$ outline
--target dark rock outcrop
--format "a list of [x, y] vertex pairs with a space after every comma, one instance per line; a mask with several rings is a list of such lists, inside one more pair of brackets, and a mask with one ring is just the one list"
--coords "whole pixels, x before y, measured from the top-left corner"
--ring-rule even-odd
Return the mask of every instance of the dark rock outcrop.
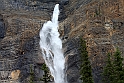
[[41, 69], [41, 67], [44, 62], [43, 58], [42, 58], [39, 46], [39, 31], [43, 24], [45, 22], [51, 18], [52, 12], [55, 4], [58, 3], [60, 4], [59, 28], [60, 36], [63, 42], [63, 49], [66, 61], [66, 72], [68, 83], [81, 83], [79, 72], [80, 70], [80, 61], [79, 42], [79, 38], [81, 37], [86, 40], [87, 44], [87, 49], [89, 57], [92, 67], [92, 72], [95, 83], [102, 83], [101, 80], [101, 74], [103, 67], [105, 64], [106, 55], [108, 52], [113, 53], [116, 47], [119, 47], [122, 53], [122, 57], [124, 57], [124, 42], [123, 44], [124, 38], [124, 1], [122, 0], [66, 0], [0, 0], [0, 83], [28, 83], [30, 79], [29, 80], [30, 74], [30, 69], [32, 68], [35, 74], [35, 83], [43, 83], [38, 79], [42, 78], [43, 72]]
[[5, 35], [6, 31], [4, 24], [3, 16], [1, 14], [0, 16], [0, 39], [3, 39]]

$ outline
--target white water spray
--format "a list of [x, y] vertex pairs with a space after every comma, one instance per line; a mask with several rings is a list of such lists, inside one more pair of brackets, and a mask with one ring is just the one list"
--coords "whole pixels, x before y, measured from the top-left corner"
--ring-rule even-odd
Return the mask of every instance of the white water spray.
[[58, 28], [58, 22], [59, 8], [59, 4], [56, 4], [54, 9], [53, 14], [52, 21], [48, 21], [46, 24], [45, 22], [41, 30], [40, 31], [40, 49], [41, 47], [43, 57], [47, 66], [49, 67], [51, 74], [54, 78], [55, 83], [65, 83], [67, 82], [63, 79], [65, 79], [64, 70], [65, 66], [64, 68], [65, 61], [62, 50], [62, 42], [60, 38], [59, 37], [60, 33], [59, 35]]

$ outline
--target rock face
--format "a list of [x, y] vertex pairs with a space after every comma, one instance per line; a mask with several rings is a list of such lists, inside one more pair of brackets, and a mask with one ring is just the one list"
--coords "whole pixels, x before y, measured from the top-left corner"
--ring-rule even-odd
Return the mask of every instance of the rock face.
[[67, 5], [66, 9], [65, 9], [68, 16], [61, 24], [62, 26], [61, 31], [63, 36], [63, 40], [65, 45], [64, 48], [66, 48], [65, 50], [65, 54], [67, 58], [67, 62], [68, 66], [67, 69], [68, 79], [69, 83], [80, 83], [79, 80], [79, 72], [79, 63], [80, 55], [78, 51], [78, 41], [80, 36], [87, 41], [87, 48], [90, 62], [91, 62], [93, 78], [94, 78], [95, 83], [102, 83], [101, 80], [101, 74], [103, 67], [105, 64], [106, 55], [108, 52], [113, 53], [116, 47], [119, 47], [122, 53], [122, 57], [124, 57], [123, 43], [122, 43], [124, 40], [124, 35], [123, 31], [124, 27], [124, 1], [122, 0], [108, 0], [110, 1], [104, 0], [99, 0], [101, 1], [93, 0], [82, 0], [78, 1], [74, 0], [71, 0], [70, 4], [68, 5]]
[[119, 47], [122, 53], [122, 57], [124, 57], [124, 42], [123, 44], [124, 38], [124, 1], [122, 0], [66, 0], [0, 0], [0, 83], [29, 83], [31, 70], [32, 69], [35, 74], [34, 78], [35, 82], [36, 83], [41, 83], [43, 82], [39, 79], [42, 78], [43, 72], [41, 69], [41, 67], [44, 62], [44, 61], [41, 54], [39, 46], [39, 31], [42, 26], [42, 24], [51, 18], [52, 12], [55, 4], [58, 3], [60, 4], [60, 14], [59, 18], [60, 24], [59, 31], [61, 34], [60, 36], [63, 42], [63, 49], [66, 60], [66, 67], [67, 71], [66, 71], [68, 83], [81, 83], [79, 71], [80, 69], [80, 54], [78, 48], [79, 50], [79, 39], [80, 37], [86, 40], [88, 53], [92, 68], [92, 72], [95, 83], [102, 83], [101, 80], [101, 74], [103, 67], [105, 64], [106, 54], [109, 52], [113, 53], [116, 47]]
[[11, 72], [10, 77], [14, 80], [15, 80], [19, 79], [20, 71], [21, 70], [15, 70]]

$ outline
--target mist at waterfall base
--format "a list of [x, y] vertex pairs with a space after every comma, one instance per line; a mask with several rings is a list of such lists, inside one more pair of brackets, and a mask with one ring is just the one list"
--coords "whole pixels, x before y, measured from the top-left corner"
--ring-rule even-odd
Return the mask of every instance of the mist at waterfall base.
[[65, 79], [64, 69], [65, 67], [65, 60], [62, 50], [62, 42], [60, 38], [59, 37], [60, 33], [59, 35], [58, 28], [58, 24], [59, 8], [59, 4], [56, 4], [54, 8], [52, 19], [52, 21], [48, 21], [45, 23], [44, 24], [41, 30], [40, 31], [40, 47], [42, 51], [42, 54], [46, 64], [50, 70], [51, 74], [54, 78], [54, 82], [57, 83], [67, 83]]

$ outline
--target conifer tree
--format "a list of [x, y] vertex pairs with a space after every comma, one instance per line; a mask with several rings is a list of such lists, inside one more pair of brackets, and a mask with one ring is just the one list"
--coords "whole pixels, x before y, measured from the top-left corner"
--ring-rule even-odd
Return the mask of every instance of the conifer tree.
[[30, 78], [29, 83], [34, 83], [34, 77], [35, 75], [34, 74], [33, 67], [34, 66], [30, 65]]
[[117, 47], [116, 51], [113, 56], [113, 60], [110, 59], [110, 54], [108, 54], [107, 62], [106, 65], [103, 70], [103, 83], [124, 83], [124, 70], [122, 60], [123, 62], [123, 58], [121, 58], [121, 53]]
[[105, 83], [112, 83], [113, 81], [113, 77], [112, 79], [113, 75], [113, 66], [110, 56], [111, 56], [109, 52], [107, 55], [106, 65], [103, 70], [102, 77], [103, 75], [102, 81]]
[[86, 42], [82, 39], [80, 39], [80, 45], [81, 59], [81, 70], [80, 68], [81, 79], [83, 82], [81, 83], [95, 83], [93, 81], [91, 67], [90, 62], [88, 58], [88, 53], [86, 49]]
[[113, 78], [113, 83], [124, 83], [124, 75], [123, 62], [122, 64], [123, 58], [121, 57], [121, 53], [117, 47], [116, 53], [115, 51], [114, 55], [114, 59], [113, 63], [114, 69], [113, 67], [114, 73], [113, 71], [113, 76], [114, 80]]
[[43, 67], [41, 68], [44, 72], [43, 78], [40, 80], [45, 82], [43, 83], [47, 83], [50, 82], [51, 75], [49, 74], [49, 70], [45, 63], [41, 66]]

